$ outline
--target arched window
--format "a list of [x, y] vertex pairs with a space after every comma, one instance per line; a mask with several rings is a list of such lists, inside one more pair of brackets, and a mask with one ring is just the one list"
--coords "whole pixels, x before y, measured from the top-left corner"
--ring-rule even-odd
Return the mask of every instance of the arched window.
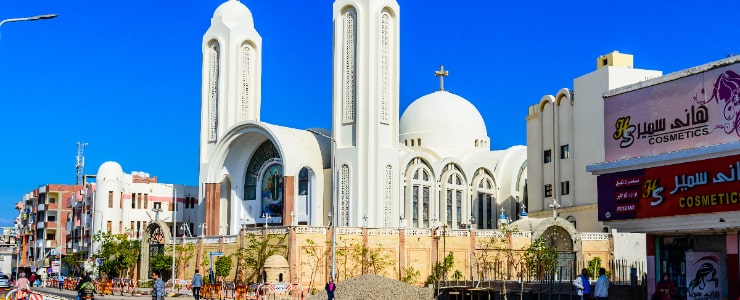
[[409, 227], [416, 228], [426, 228], [432, 226], [430, 223], [430, 212], [433, 206], [434, 184], [431, 168], [421, 158], [414, 158], [407, 167], [407, 180], [408, 184], [405, 189], [403, 206], [404, 216], [411, 216], [411, 222], [409, 222]]
[[208, 142], [215, 142], [217, 138], [218, 112], [219, 85], [220, 57], [220, 52], [219, 43], [214, 40], [209, 43], [207, 56], [208, 62], [208, 109]]
[[261, 171], [265, 162], [274, 158], [280, 158], [280, 154], [276, 150], [272, 142], [268, 140], [261, 145], [254, 153], [247, 166], [244, 187], [244, 200], [257, 200], [257, 186]]
[[479, 169], [473, 182], [478, 182], [474, 187], [474, 193], [475, 197], [472, 209], [472, 215], [474, 215], [477, 228], [482, 229], [492, 229], [496, 227], [496, 201], [494, 192], [495, 188], [495, 184], [492, 175], [487, 170]]
[[444, 221], [447, 225], [453, 228], [461, 228], [462, 224], [466, 224], [467, 222], [466, 214], [463, 213], [464, 209], [463, 199], [465, 198], [465, 193], [466, 185], [465, 180], [458, 166], [453, 164], [448, 164], [443, 171], [443, 178], [446, 178], [443, 185], [445, 210], [443, 211], [444, 215], [439, 219]]
[[353, 8], [343, 11], [343, 36], [344, 44], [342, 45], [343, 73], [343, 104], [342, 119], [344, 123], [355, 123], [356, 91], [356, 42], [357, 38], [356, 27], [356, 12]]

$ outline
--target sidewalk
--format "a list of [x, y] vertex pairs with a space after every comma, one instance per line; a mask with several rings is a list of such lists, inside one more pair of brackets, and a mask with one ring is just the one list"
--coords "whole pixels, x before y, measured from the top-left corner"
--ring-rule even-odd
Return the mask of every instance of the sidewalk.
[[[60, 290], [56, 288], [46, 287], [36, 287], [32, 290], [44, 293], [59, 296], [64, 299], [76, 300], [77, 296], [77, 291], [65, 290], [67, 289]], [[103, 295], [95, 294], [95, 299], [104, 300], [136, 300], [149, 299], [152, 297], [148, 295], [144, 295], [134, 294], [133, 296], [130, 294], [124, 293], [123, 297], [119, 294], [111, 295]], [[173, 297], [185, 299], [193, 297], [188, 294], [179, 294]], [[172, 298], [172, 296], [169, 296], [165, 298]]]

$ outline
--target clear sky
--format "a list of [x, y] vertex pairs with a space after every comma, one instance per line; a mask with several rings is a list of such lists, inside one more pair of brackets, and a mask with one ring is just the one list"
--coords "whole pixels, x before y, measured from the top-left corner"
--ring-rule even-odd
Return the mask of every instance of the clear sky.
[[[38, 1], [0, 0], [0, 20], [51, 13], [60, 15], [52, 20], [7, 23], [0, 27], [0, 121], [3, 165], [0, 174], [0, 226], [9, 226], [17, 214], [12, 205], [37, 186], [51, 183], [74, 184], [76, 141], [87, 142], [85, 174], [95, 174], [103, 161], [119, 161], [125, 172], [144, 171], [159, 177], [159, 182], [197, 185], [198, 171], [201, 65], [201, 41], [216, 7], [225, 0]], [[401, 73], [400, 108], [402, 112], [414, 100], [437, 89], [440, 83], [433, 75], [442, 63], [450, 72], [444, 87], [476, 104], [486, 122], [492, 150], [526, 144], [526, 108], [562, 88], [572, 88], [572, 79], [595, 70], [597, 57], [615, 50], [634, 55], [635, 68], [661, 70], [666, 74], [740, 53], [740, 41], [737, 37], [739, 1], [581, 1], [401, 0]], [[331, 127], [332, 0], [298, 0], [276, 1], [242, 0], [252, 11], [256, 28], [263, 38], [262, 121], [296, 128]]]

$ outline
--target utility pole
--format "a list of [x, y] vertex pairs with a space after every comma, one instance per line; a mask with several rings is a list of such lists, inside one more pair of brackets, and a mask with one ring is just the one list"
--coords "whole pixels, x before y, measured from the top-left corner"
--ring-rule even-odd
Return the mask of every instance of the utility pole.
[[79, 141], [75, 144], [77, 144], [77, 152], [75, 168], [76, 168], [76, 178], [75, 185], [79, 185], [83, 183], [84, 165], [84, 148], [89, 144], [85, 142], [79, 142]]

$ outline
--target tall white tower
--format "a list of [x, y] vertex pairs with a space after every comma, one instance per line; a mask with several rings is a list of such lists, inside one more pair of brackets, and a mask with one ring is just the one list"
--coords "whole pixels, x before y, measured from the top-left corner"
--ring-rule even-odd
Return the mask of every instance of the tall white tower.
[[333, 9], [334, 31], [333, 72], [333, 109], [332, 134], [336, 144], [335, 160], [337, 208], [337, 226], [358, 226], [381, 227], [399, 226], [399, 153], [398, 149], [399, 119], [399, 35], [400, 20], [398, 3], [393, 0], [336, 0]]
[[261, 98], [261, 73], [262, 43], [261, 37], [254, 27], [252, 15], [248, 8], [237, 0], [229, 0], [218, 7], [215, 11], [211, 20], [211, 25], [204, 35], [202, 45], [202, 94], [201, 113], [200, 158], [201, 166], [208, 162], [220, 137], [238, 122], [247, 121], [259, 121]]

